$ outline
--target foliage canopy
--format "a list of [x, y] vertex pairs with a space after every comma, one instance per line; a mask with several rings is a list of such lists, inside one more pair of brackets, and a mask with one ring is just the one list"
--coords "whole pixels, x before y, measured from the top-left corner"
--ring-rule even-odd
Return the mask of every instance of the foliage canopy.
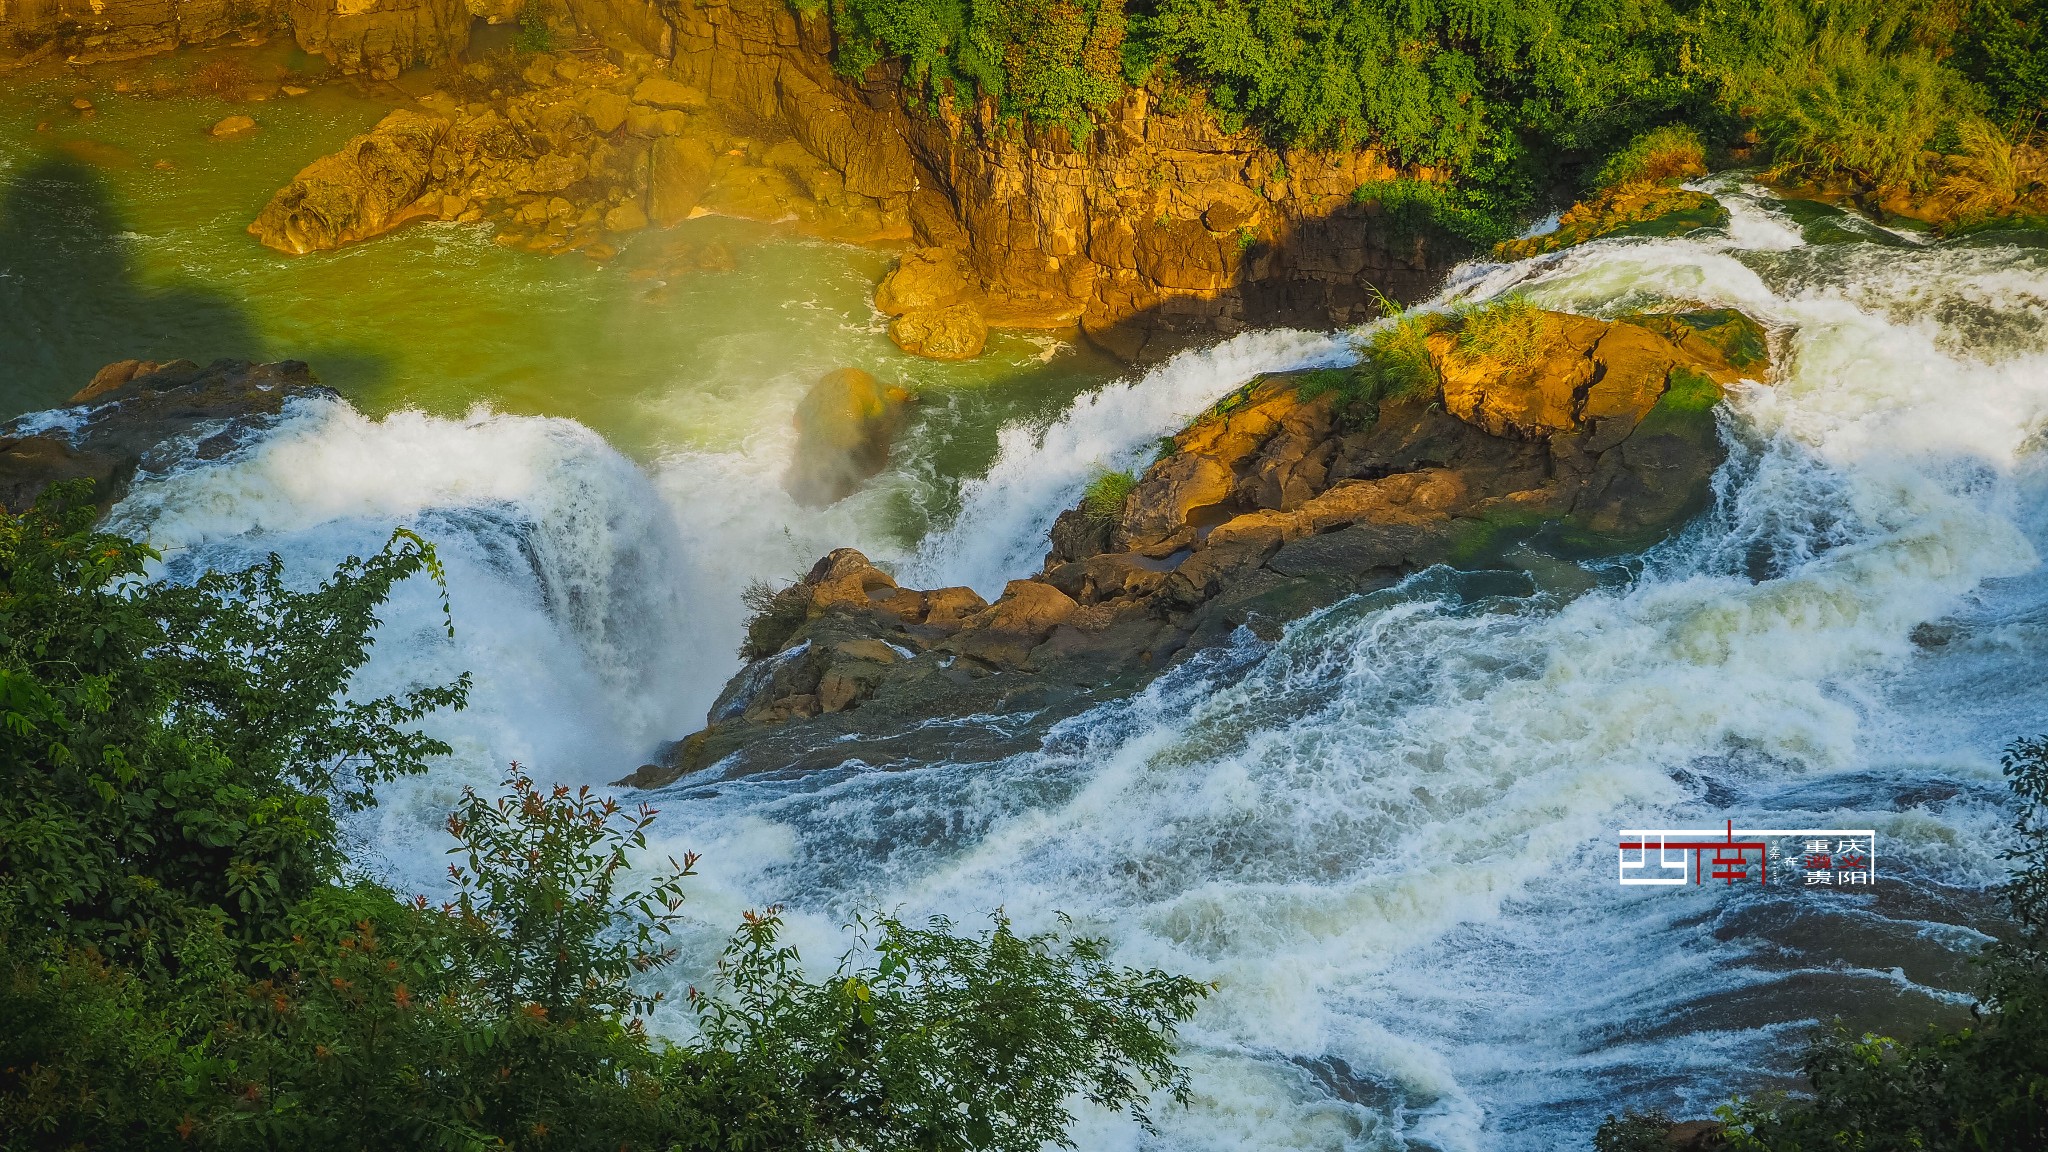
[[[2030, 124], [2048, 109], [2048, 25], [2040, 0], [1356, 0], [792, 0], [801, 11], [830, 10], [841, 70], [860, 75], [887, 59], [900, 62], [904, 83], [931, 99], [992, 100], [1000, 114], [1081, 134], [1128, 84], [1154, 84], [1169, 100], [1200, 92], [1231, 126], [1248, 124], [1282, 147], [1375, 146], [1412, 177], [1450, 188], [1437, 194], [1451, 230], [1480, 244], [1498, 240], [1513, 215], [1647, 130], [1682, 124], [1721, 146], [1753, 128], [1788, 176], [1859, 181], [1872, 186], [1926, 184], [1944, 139], [1982, 113], [2007, 129]], [[1389, 187], [1407, 203], [1420, 194]]]

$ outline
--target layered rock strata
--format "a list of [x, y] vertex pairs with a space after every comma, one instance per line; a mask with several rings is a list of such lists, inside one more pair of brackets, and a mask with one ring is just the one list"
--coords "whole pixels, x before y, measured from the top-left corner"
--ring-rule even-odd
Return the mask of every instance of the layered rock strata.
[[337, 152], [310, 164], [272, 198], [248, 229], [266, 245], [295, 255], [367, 239], [415, 219], [494, 221], [502, 242], [545, 252], [579, 251], [607, 259], [625, 236], [651, 226], [667, 227], [711, 213], [791, 225], [815, 235], [858, 243], [909, 239], [909, 173], [853, 179], [780, 131], [745, 122], [704, 90], [672, 79], [651, 55], [629, 51], [607, 57], [592, 44], [587, 49], [478, 60], [410, 109], [400, 109]]
[[1475, 350], [1461, 320], [1427, 338], [1432, 385], [1395, 398], [1374, 391], [1372, 361], [1360, 369], [1268, 377], [1244, 386], [1178, 435], [1114, 510], [1074, 508], [1058, 517], [1041, 573], [1010, 582], [992, 605], [966, 588], [910, 589], [850, 548], [827, 555], [800, 581], [764, 604], [748, 635], [753, 658], [710, 710], [705, 728], [627, 781], [653, 787], [715, 763], [732, 772], [833, 766], [849, 755], [839, 738], [856, 734], [869, 764], [937, 738], [951, 759], [1000, 755], [1029, 744], [1031, 727], [987, 717], [1031, 713], [1038, 724], [1126, 691], [1246, 627], [1271, 637], [1282, 624], [1353, 594], [1387, 588], [1428, 567], [1486, 568], [1517, 547], [1573, 556], [1646, 547], [1706, 505], [1711, 476], [1724, 457], [1713, 410], [1727, 385], [1765, 372], [1764, 333], [1736, 312], [1633, 316], [1617, 322], [1542, 313], [1535, 345], [1511, 361]]
[[57, 55], [81, 62], [124, 59], [233, 38], [256, 40], [287, 28], [303, 51], [323, 56], [341, 71], [389, 79], [412, 65], [440, 63], [463, 50], [477, 15], [503, 20], [518, 11], [499, 0], [47, 0], [0, 3], [0, 68]]

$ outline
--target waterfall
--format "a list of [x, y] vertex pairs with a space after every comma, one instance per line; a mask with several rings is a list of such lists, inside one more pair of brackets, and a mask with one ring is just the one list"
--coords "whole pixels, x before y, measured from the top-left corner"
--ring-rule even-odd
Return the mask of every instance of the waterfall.
[[[2048, 729], [2048, 695], [2036, 654], [2048, 628], [2048, 484], [2038, 438], [2048, 407], [2048, 253], [2006, 247], [1807, 245], [1761, 190], [1727, 183], [1731, 228], [1699, 238], [1604, 241], [1518, 264], [1463, 267], [1439, 303], [1520, 290], [1546, 306], [1604, 315], [1683, 302], [1742, 308], [1772, 331], [1773, 379], [1730, 395], [1714, 508], [1658, 548], [1515, 593], [1437, 569], [1299, 621], [1278, 640], [1207, 653], [1141, 692], [1060, 724], [1037, 750], [999, 763], [678, 785], [662, 796], [655, 853], [704, 852], [678, 986], [697, 980], [742, 908], [787, 904], [791, 939], [818, 965], [844, 949], [839, 926], [863, 908], [974, 918], [1001, 905], [1025, 928], [1053, 927], [1058, 912], [1111, 941], [1120, 962], [1186, 972], [1219, 985], [1185, 1033], [1195, 1104], [1154, 1109], [1160, 1135], [1093, 1113], [1076, 1138], [1088, 1148], [1529, 1150], [1581, 1146], [1603, 1113], [1647, 1103], [1696, 1112], [1785, 1073], [1803, 1027], [1836, 1016], [1873, 1024], [1954, 1009], [2007, 819], [1995, 752], [2010, 737]], [[434, 813], [513, 755], [560, 779], [610, 780], [661, 740], [689, 732], [733, 662], [739, 584], [849, 542], [901, 560], [912, 579], [993, 589], [1036, 568], [1046, 528], [1098, 469], [1142, 465], [1156, 439], [1258, 372], [1348, 361], [1351, 334], [1249, 333], [1081, 398], [1054, 422], [1006, 428], [995, 465], [962, 488], [960, 516], [903, 556], [857, 508], [801, 514], [774, 487], [788, 438], [743, 453], [676, 454], [648, 475], [573, 422], [501, 415], [364, 417], [336, 401], [302, 404], [254, 449], [140, 482], [114, 519], [168, 547], [171, 574], [279, 550], [307, 575], [409, 523], [438, 542], [448, 563], [459, 638], [441, 636], [424, 589], [394, 604], [365, 677], [369, 688], [475, 670], [478, 705], [438, 724], [459, 750], [453, 764], [398, 788], [357, 828], [366, 856], [404, 884], [431, 885], [441, 865]], [[1885, 881], [1870, 894], [1619, 888], [1612, 857], [1616, 828], [1720, 825], [1875, 828], [1887, 848]]]

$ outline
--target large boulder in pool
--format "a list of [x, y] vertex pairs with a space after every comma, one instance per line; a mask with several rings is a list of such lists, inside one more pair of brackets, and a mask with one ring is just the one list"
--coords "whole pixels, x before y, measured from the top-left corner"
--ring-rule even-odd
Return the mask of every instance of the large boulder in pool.
[[827, 373], [804, 395], [793, 418], [798, 434], [797, 450], [784, 486], [801, 505], [819, 507], [841, 500], [886, 466], [891, 445], [902, 424], [910, 394], [902, 388], [882, 385], [873, 375], [850, 367]]
[[187, 360], [167, 362], [127, 360], [106, 366], [63, 407], [19, 417], [0, 426], [0, 506], [17, 512], [31, 505], [52, 484], [76, 480], [93, 480], [95, 500], [104, 508], [119, 499], [136, 473], [162, 471], [185, 459], [215, 459], [237, 449], [281, 413], [286, 402], [295, 396], [334, 395], [318, 383], [304, 362], [286, 361], [270, 364], [221, 359], [203, 367]]
[[766, 602], [749, 633], [748, 667], [730, 683], [704, 727], [626, 782], [655, 787], [717, 762], [728, 772], [834, 767], [858, 750], [864, 763], [975, 761], [1034, 747], [1052, 722], [1132, 690], [1196, 652], [1224, 645], [1243, 628], [1271, 638], [1288, 622], [1353, 594], [1385, 589], [1426, 568], [1521, 568], [1523, 548], [1569, 558], [1638, 550], [1662, 538], [1709, 503], [1712, 475], [1724, 459], [1714, 410], [1727, 386], [1766, 375], [1767, 343], [1761, 327], [1734, 311], [1710, 310], [1600, 320], [1512, 305], [1434, 321], [1408, 388], [1388, 389], [1384, 354], [1357, 367], [1264, 377], [1236, 389], [1162, 447], [1162, 457], [1129, 481], [1124, 499], [1086, 501], [1060, 515], [1040, 574], [1011, 582], [992, 605], [965, 589], [909, 590], [862, 555], [843, 548]]
[[938, 360], [965, 360], [980, 355], [989, 334], [982, 293], [972, 285], [961, 253], [945, 247], [927, 247], [906, 251], [878, 287], [874, 299], [877, 309], [893, 318], [888, 330], [893, 343], [908, 353]]

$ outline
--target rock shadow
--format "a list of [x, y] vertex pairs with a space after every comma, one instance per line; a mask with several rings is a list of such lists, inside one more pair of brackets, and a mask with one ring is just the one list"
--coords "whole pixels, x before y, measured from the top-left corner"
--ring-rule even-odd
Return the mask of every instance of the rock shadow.
[[1375, 206], [1345, 202], [1321, 216], [1293, 219], [1279, 235], [1260, 238], [1208, 232], [1198, 223], [1186, 224], [1176, 239], [1178, 256], [1196, 271], [1182, 282], [1201, 283], [1207, 274], [1215, 286], [1205, 291], [1169, 295], [1107, 324], [1084, 324], [1089, 342], [1130, 365], [1149, 368], [1187, 349], [1207, 347], [1246, 330], [1280, 327], [1327, 330], [1361, 325], [1382, 315], [1381, 296], [1404, 305], [1416, 304], [1441, 290], [1455, 264], [1476, 254], [1471, 245], [1432, 227], [1410, 228], [1390, 220]]
[[88, 383], [101, 366], [123, 359], [210, 361], [221, 357], [262, 359], [262, 343], [254, 325], [233, 300], [193, 286], [153, 287], [142, 282], [137, 273], [134, 235], [117, 210], [103, 176], [75, 159], [55, 153], [28, 164], [0, 185], [0, 362], [9, 368], [0, 379], [0, 418], [57, 405]]

